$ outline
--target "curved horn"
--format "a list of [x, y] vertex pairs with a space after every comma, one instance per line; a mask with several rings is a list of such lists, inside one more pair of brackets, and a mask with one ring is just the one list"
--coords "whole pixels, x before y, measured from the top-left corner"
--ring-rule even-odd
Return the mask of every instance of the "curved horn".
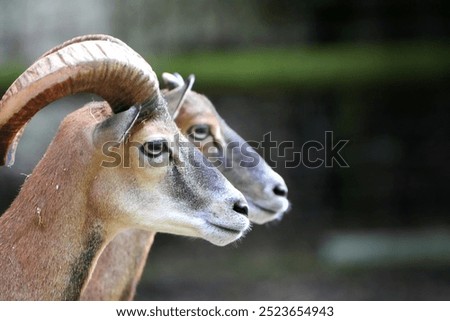
[[47, 56], [59, 50], [72, 44], [77, 43], [89, 41], [107, 41], [121, 45], [133, 51], [135, 51], [128, 46], [128, 45], [119, 39], [116, 38], [108, 35], [102, 34], [92, 34], [88, 35], [84, 35], [72, 38], [59, 45], [54, 47], [43, 54], [40, 58]]
[[26, 70], [9, 88], [0, 102], [0, 165], [4, 165], [7, 161], [9, 167], [13, 163], [15, 148], [25, 125], [36, 113], [50, 103], [65, 96], [82, 92], [89, 92], [99, 95], [107, 101], [115, 113], [125, 110], [135, 104], [142, 104], [147, 101], [143, 106], [145, 115], [162, 104], [162, 100], [156, 75], [148, 63], [138, 54], [119, 40], [114, 38], [91, 40], [95, 35], [84, 38], [78, 37], [49, 51]]
[[184, 85], [185, 82], [183, 78], [180, 74], [175, 72], [176, 73], [171, 74], [171, 73], [164, 72], [162, 75], [162, 78], [165, 85], [167, 86], [169, 90], [171, 90]]

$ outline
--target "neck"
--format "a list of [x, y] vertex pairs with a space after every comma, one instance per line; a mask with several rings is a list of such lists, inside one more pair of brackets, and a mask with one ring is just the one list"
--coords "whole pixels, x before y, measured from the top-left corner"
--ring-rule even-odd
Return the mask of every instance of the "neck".
[[137, 285], [140, 279], [152, 244], [156, 233], [142, 230], [133, 229], [129, 229], [118, 234], [107, 246], [102, 252], [101, 255], [95, 265], [95, 268], [87, 284], [83, 289], [80, 300], [132, 300], [135, 294]]
[[51, 154], [50, 149], [44, 158], [37, 166], [33, 173], [27, 180], [17, 198], [0, 219], [0, 296], [0, 300], [73, 300], [78, 299], [82, 288], [91, 273], [92, 267], [102, 249], [113, 234], [103, 220], [89, 210], [88, 201], [87, 178], [91, 176], [82, 162], [73, 155], [59, 156], [60, 152]]

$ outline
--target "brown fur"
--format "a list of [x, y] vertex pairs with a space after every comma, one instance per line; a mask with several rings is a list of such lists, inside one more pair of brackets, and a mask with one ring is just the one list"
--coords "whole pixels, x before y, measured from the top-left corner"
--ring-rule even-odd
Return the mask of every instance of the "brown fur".
[[[0, 300], [18, 299], [23, 300], [72, 300], [77, 299], [93, 261], [108, 238], [112, 237], [113, 229], [100, 213], [96, 213], [89, 209], [88, 187], [93, 177], [90, 172], [91, 155], [95, 154], [90, 148], [90, 138], [88, 134], [94, 122], [88, 111], [84, 109], [76, 112], [67, 117], [47, 152], [25, 183], [18, 197], [0, 219], [0, 255], [1, 261], [0, 286]], [[69, 146], [63, 154], [58, 146]], [[75, 280], [76, 288], [72, 285]], [[89, 249], [90, 253], [85, 252]]]
[[102, 253], [93, 273], [91, 278], [82, 293], [81, 300], [131, 300], [134, 296], [137, 285], [141, 277], [147, 257], [154, 239], [155, 233], [141, 230], [125, 230], [118, 235], [108, 245]]

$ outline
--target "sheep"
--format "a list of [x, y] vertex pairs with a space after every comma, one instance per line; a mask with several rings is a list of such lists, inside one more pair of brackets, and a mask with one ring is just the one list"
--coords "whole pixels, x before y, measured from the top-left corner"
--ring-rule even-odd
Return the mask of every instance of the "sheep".
[[[100, 254], [108, 243], [118, 234], [128, 229], [133, 228], [202, 238], [218, 246], [224, 246], [242, 237], [249, 228], [248, 209], [244, 197], [182, 136], [168, 113], [167, 104], [160, 91], [156, 75], [144, 59], [130, 48], [112, 37], [95, 35], [77, 38], [50, 51], [28, 68], [11, 86], [0, 101], [0, 165], [12, 165], [17, 144], [26, 124], [33, 115], [48, 104], [64, 96], [81, 92], [91, 92], [103, 97], [105, 101], [88, 104], [66, 117], [43, 157], [24, 184], [19, 194], [0, 219], [0, 300], [78, 300]], [[111, 167], [110, 152], [119, 155], [122, 162]]]

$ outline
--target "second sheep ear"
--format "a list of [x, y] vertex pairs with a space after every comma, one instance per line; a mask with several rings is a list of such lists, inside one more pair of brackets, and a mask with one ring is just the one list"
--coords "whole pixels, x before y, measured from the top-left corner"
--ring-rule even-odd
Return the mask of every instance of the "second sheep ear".
[[[163, 78], [166, 84], [169, 83], [165, 80], [169, 78], [172, 79], [177, 79], [178, 86], [164, 94], [164, 98], [167, 100], [169, 113], [174, 120], [178, 115], [179, 111], [185, 100], [187, 93], [189, 93], [195, 81], [195, 76], [192, 74], [187, 77], [186, 81], [183, 80], [179, 74], [173, 74], [164, 73]], [[182, 84], [179, 79], [178, 75], [181, 78]], [[174, 83], [172, 81], [172, 86]]]

